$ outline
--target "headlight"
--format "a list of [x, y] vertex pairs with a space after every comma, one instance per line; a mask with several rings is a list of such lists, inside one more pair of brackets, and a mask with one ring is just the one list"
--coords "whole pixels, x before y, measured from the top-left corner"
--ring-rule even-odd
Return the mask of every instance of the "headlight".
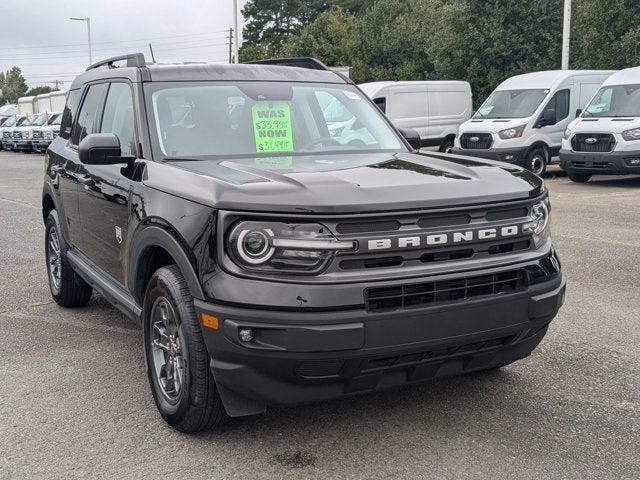
[[531, 220], [523, 225], [523, 230], [533, 234], [534, 243], [536, 248], [543, 244], [550, 234], [550, 205], [549, 198], [547, 197], [534, 205], [533, 205], [531, 213]]
[[24, 138], [29, 139], [31, 138], [31, 131], [28, 131], [24, 132]]
[[568, 128], [565, 129], [563, 137], [565, 140], [568, 140], [572, 133], [572, 131]]
[[233, 261], [241, 267], [248, 270], [268, 272], [315, 273], [324, 267], [331, 257], [339, 251], [353, 250], [355, 246], [354, 241], [338, 241], [324, 225], [312, 223], [296, 223], [243, 221], [233, 226], [227, 239], [227, 244]]
[[522, 125], [520, 126], [511, 128], [503, 130], [498, 133], [499, 137], [504, 140], [509, 139], [518, 138], [522, 137], [524, 129], [525, 129], [526, 125]]
[[622, 135], [623, 139], [627, 141], [631, 141], [640, 140], [640, 128], [636, 128], [634, 129], [628, 130], [623, 132]]
[[47, 139], [51, 139], [52, 137], [52, 132], [50, 131], [45, 131], [43, 135], [43, 138]]

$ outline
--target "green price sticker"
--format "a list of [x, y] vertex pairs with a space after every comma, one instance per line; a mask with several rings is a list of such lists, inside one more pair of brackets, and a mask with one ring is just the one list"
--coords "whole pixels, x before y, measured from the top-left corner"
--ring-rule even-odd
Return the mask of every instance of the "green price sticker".
[[289, 103], [282, 101], [273, 102], [267, 101], [263, 101], [254, 103], [252, 110], [252, 114], [256, 147], [257, 153], [270, 152], [285, 152], [294, 150], [292, 126], [290, 108]]

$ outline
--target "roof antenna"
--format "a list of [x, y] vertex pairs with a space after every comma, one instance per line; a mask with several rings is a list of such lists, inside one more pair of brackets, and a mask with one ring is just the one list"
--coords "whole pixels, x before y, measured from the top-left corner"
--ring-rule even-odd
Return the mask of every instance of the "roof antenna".
[[155, 63], [156, 63], [155, 59], [154, 54], [151, 43], [149, 43], [149, 47], [152, 59], [152, 62]]

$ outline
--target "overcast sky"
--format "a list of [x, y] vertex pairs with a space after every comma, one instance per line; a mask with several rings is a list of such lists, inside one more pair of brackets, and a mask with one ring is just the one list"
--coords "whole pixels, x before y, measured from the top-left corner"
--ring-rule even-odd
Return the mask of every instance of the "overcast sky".
[[[64, 81], [63, 90], [68, 86], [73, 77], [85, 69], [88, 63], [87, 33], [85, 22], [71, 21], [69, 17], [90, 17], [93, 54], [93, 61], [125, 53], [142, 51], [149, 60], [148, 42], [152, 43], [156, 59], [161, 62], [188, 61], [226, 62], [228, 58], [228, 30], [233, 24], [233, 0], [67, 0], [61, 1], [29, 0], [4, 3], [0, 19], [0, 70], [5, 71], [16, 64], [21, 68], [29, 86], [49, 85], [56, 80]], [[246, 0], [238, 0], [240, 10]], [[242, 28], [242, 17], [239, 13], [239, 20]]]

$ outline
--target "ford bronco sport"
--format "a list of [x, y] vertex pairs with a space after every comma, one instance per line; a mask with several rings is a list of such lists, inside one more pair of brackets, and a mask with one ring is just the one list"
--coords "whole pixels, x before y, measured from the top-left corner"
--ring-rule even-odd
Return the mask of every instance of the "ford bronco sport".
[[[565, 283], [550, 238], [550, 205], [543, 181], [533, 173], [508, 164], [455, 155], [417, 152], [411, 145], [418, 139], [410, 132], [400, 133], [351, 81], [312, 59], [294, 59], [239, 65], [146, 65], [142, 53], [101, 61], [74, 80], [69, 92], [59, 135], [47, 150], [42, 212], [46, 227], [45, 251], [51, 296], [64, 308], [86, 305], [94, 289], [143, 328], [145, 363], [154, 400], [163, 418], [177, 430], [192, 432], [217, 427], [229, 417], [263, 413], [267, 406], [324, 400], [451, 375], [497, 368], [528, 356], [541, 341], [564, 299]], [[355, 118], [351, 129], [361, 129], [368, 142], [346, 140], [339, 129], [329, 129], [322, 106], [332, 104]]]

